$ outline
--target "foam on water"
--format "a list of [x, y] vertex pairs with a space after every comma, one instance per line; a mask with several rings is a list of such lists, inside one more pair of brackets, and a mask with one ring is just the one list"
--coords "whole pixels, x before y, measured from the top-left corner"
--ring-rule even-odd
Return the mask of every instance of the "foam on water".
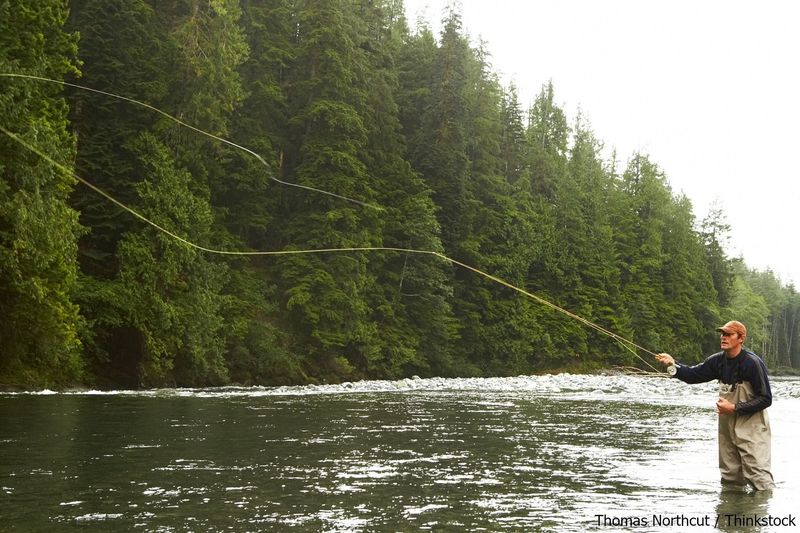
[[[715, 383], [693, 386], [661, 377], [559, 374], [478, 379], [417, 378], [296, 387], [240, 387], [1, 395], [0, 451], [7, 461], [0, 465], [0, 512], [8, 524], [42, 530], [90, 527], [107, 530], [196, 531], [296, 530], [301, 531], [501, 530], [584, 531], [591, 528], [598, 513], [615, 517], [652, 513], [654, 500], [691, 516], [710, 516], [723, 506], [733, 506], [739, 512], [763, 512], [749, 500], [733, 501], [719, 490], [716, 450]], [[763, 510], [773, 513], [793, 512], [797, 483], [791, 475], [800, 428], [796, 417], [800, 379], [773, 378], [776, 402], [770, 409], [774, 435], [773, 466], [779, 489]]]
[[[645, 402], [675, 401], [687, 397], [685, 384], [665, 376], [587, 375], [562, 373], [556, 374], [487, 378], [406, 378], [398, 380], [370, 380], [318, 385], [263, 387], [172, 388], [141, 390], [115, 390], [109, 391], [95, 390], [58, 392], [50, 390], [27, 392], [3, 393], [7, 395], [98, 395], [117, 396], [226, 398], [239, 397], [249, 397], [339, 395], [376, 393], [449, 392], [519, 393], [548, 397], [556, 395], [563, 398], [574, 396], [587, 397], [601, 401], [606, 400]], [[800, 398], [800, 383], [797, 379], [773, 377], [771, 381], [775, 400], [782, 398]], [[695, 392], [715, 392], [717, 386], [716, 381], [694, 386]], [[498, 406], [487, 400], [487, 407], [493, 409]]]

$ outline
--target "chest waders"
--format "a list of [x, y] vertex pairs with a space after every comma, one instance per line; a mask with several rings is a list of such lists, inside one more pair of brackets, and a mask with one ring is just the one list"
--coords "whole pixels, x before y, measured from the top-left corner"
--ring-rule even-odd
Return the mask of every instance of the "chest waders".
[[[723, 482], [743, 485], [749, 482], [758, 490], [768, 490], [774, 488], [774, 481], [771, 472], [771, 432], [767, 410], [762, 410], [755, 413], [719, 415], [719, 466]], [[734, 385], [720, 384], [720, 397], [734, 403], [751, 400], [755, 396], [750, 382], [744, 381]]]

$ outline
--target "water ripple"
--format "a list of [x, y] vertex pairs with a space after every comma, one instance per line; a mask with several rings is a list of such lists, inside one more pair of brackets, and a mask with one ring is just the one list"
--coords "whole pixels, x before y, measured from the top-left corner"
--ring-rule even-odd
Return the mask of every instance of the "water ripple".
[[120, 531], [439, 531], [585, 531], [594, 528], [597, 514], [617, 519], [675, 510], [694, 516], [711, 516], [723, 509], [772, 514], [794, 512], [798, 483], [791, 475], [800, 425], [796, 416], [799, 380], [774, 379], [775, 403], [769, 410], [773, 423], [773, 464], [779, 491], [765, 504], [720, 492], [716, 462], [715, 386], [692, 386], [657, 377], [555, 375], [484, 379], [416, 379], [302, 387], [198, 389], [0, 396], [0, 514], [10, 529], [47, 531], [80, 527]]

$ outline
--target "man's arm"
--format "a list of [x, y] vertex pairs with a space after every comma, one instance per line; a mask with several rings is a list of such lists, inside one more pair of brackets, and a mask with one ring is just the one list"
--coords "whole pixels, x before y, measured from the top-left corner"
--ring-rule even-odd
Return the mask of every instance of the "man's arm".
[[769, 383], [766, 366], [758, 356], [748, 354], [751, 364], [747, 364], [746, 374], [743, 379], [749, 381], [753, 388], [754, 396], [751, 400], [737, 403], [735, 411], [739, 414], [748, 414], [757, 412], [770, 406], [772, 402], [771, 388]]
[[674, 365], [676, 369], [675, 377], [689, 384], [703, 383], [719, 378], [718, 364], [716, 358], [719, 354], [712, 355], [700, 364], [693, 366], [686, 366], [678, 364], [670, 354], [663, 353], [656, 356], [657, 360], [663, 364], [670, 366]]

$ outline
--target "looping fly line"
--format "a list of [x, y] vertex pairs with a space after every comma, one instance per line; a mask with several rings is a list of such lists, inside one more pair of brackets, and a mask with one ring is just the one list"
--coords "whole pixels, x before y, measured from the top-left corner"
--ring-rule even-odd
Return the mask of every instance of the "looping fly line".
[[[58, 169], [70, 176], [142, 221], [185, 245], [207, 253], [234, 256], [266, 256], [383, 251], [434, 256], [452, 264], [471, 271], [521, 294], [543, 305], [574, 319], [592, 329], [613, 339], [656, 372], [662, 373], [637, 353], [636, 349], [655, 356], [655, 352], [649, 350], [585, 318], [555, 304], [535, 294], [514, 285], [500, 278], [435, 251], [395, 247], [356, 247], [266, 251], [236, 251], [222, 250], [205, 247], [192, 242], [157, 224], [66, 167], [1, 125], [0, 130], [10, 138], [39, 156]], [[24, 78], [62, 84], [128, 101], [143, 106], [167, 117], [179, 124], [207, 136], [251, 154], [266, 166], [268, 165], [258, 154], [244, 147], [185, 123], [174, 117], [150, 105], [125, 97], [74, 84], [29, 75], [0, 73], [0, 76]], [[376, 206], [319, 189], [286, 182], [270, 177], [273, 180], [284, 185], [292, 186], [328, 195], [371, 208], [383, 209]]]
[[349, 202], [370, 208], [383, 211], [382, 207], [325, 190], [292, 182], [287, 182], [275, 177], [268, 163], [257, 153], [245, 147], [189, 124], [162, 110], [144, 102], [131, 98], [73, 83], [37, 76], [13, 73], [0, 73], [0, 77], [19, 78], [63, 85], [95, 93], [134, 104], [148, 109], [157, 113], [182, 126], [215, 140], [241, 150], [251, 155], [267, 168], [269, 179], [280, 184], [334, 197]]

